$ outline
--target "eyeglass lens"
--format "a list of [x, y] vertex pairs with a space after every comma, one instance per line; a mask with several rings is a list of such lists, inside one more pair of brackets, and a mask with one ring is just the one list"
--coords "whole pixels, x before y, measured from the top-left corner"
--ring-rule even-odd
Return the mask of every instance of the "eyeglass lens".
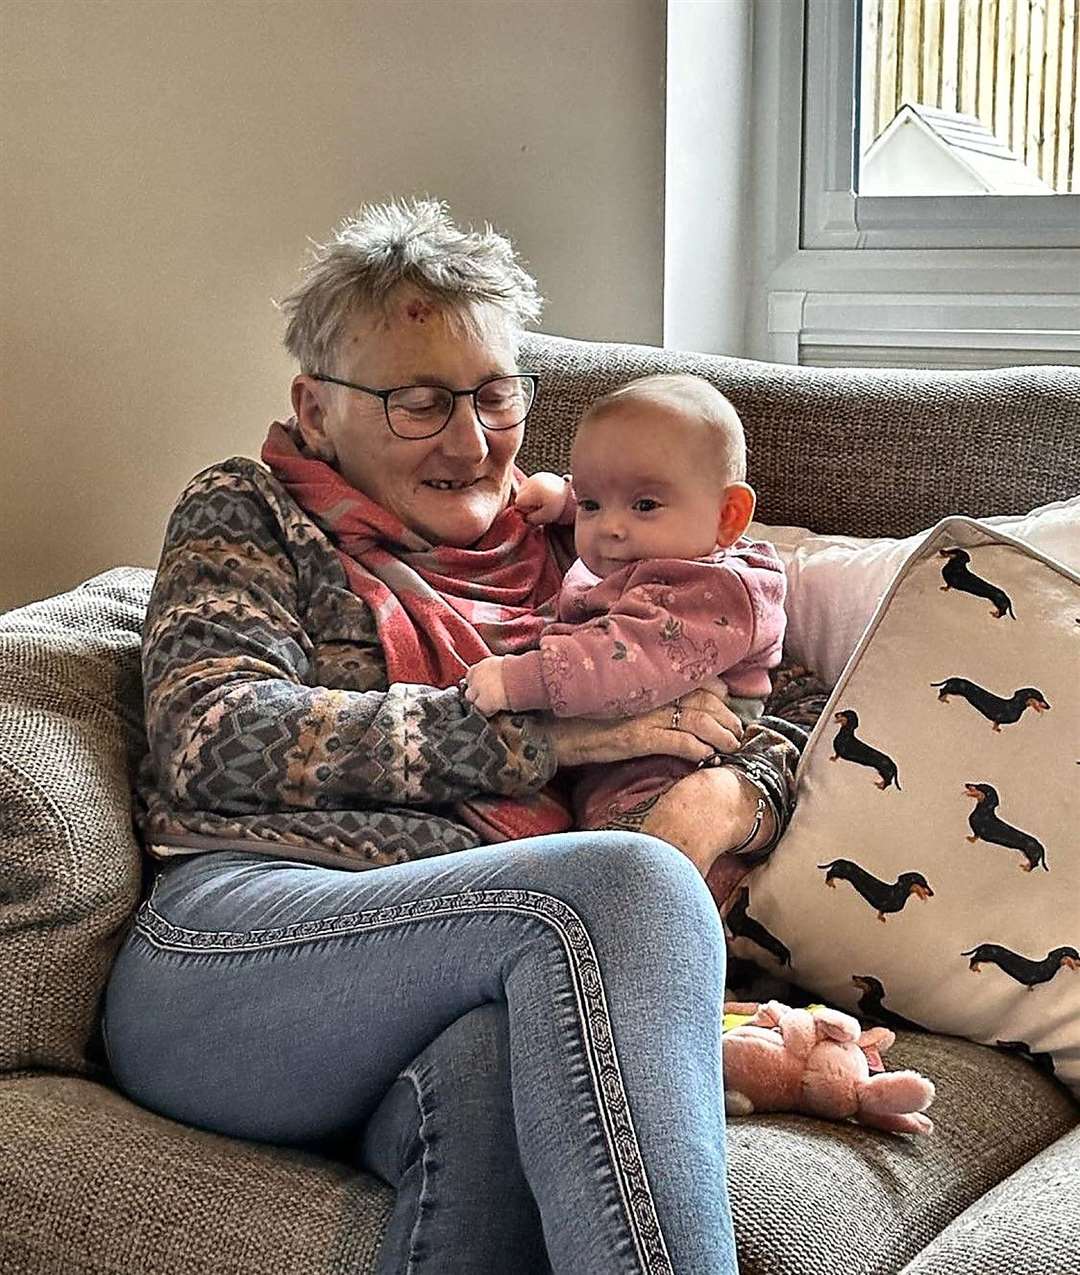
[[[454, 397], [450, 390], [436, 386], [411, 386], [393, 391], [386, 401], [387, 418], [394, 432], [402, 437], [423, 438], [441, 430], [453, 413]], [[510, 429], [522, 423], [530, 410], [534, 394], [534, 382], [527, 377], [513, 375], [493, 379], [478, 387], [473, 394], [478, 419], [485, 428], [493, 430]]]

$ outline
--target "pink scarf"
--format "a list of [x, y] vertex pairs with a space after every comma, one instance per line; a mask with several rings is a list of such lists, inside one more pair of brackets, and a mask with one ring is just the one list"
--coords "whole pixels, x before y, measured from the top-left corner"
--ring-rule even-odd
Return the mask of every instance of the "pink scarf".
[[[284, 424], [273, 422], [261, 451], [262, 461], [333, 542], [352, 591], [366, 603], [374, 616], [390, 682], [448, 687], [460, 681], [467, 667], [488, 655], [517, 653], [534, 647], [546, 623], [555, 617], [554, 602], [563, 577], [543, 528], [530, 527], [511, 503], [472, 547], [464, 548], [432, 544], [351, 485], [334, 468], [307, 452], [294, 418]], [[546, 790], [526, 799], [476, 797], [457, 806], [459, 817], [491, 843], [571, 828], [571, 818], [563, 803]], [[515, 489], [524, 475], [514, 469]]]

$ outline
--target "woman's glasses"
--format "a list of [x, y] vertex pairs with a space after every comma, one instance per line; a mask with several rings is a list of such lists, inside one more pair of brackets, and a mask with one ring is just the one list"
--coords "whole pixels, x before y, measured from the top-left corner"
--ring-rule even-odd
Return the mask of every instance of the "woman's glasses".
[[312, 379], [339, 385], [369, 394], [382, 400], [389, 429], [399, 438], [416, 440], [431, 437], [444, 429], [452, 416], [456, 400], [461, 397], [470, 397], [476, 417], [486, 430], [497, 431], [515, 428], [524, 422], [535, 401], [539, 377], [531, 372], [489, 378], [473, 389], [454, 391], [442, 386], [413, 385], [383, 390], [375, 389], [326, 374], [312, 373]]

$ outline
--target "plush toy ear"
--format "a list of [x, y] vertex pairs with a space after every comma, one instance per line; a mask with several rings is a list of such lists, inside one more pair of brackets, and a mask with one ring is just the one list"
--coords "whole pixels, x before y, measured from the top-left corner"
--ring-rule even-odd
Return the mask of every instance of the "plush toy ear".
[[887, 1052], [895, 1042], [895, 1033], [886, 1027], [872, 1027], [862, 1032], [857, 1043], [866, 1051], [870, 1048], [874, 1048], [880, 1053]]
[[751, 1020], [751, 1025], [772, 1028], [778, 1027], [783, 1017], [791, 1011], [789, 1007], [776, 1000], [771, 1000], [758, 1006], [756, 1012]]
[[811, 1015], [806, 1009], [786, 1009], [779, 1022], [779, 1028], [785, 1048], [797, 1058], [804, 1060], [808, 1058], [815, 1045], [820, 1038], [816, 1015]]
[[895, 1041], [895, 1034], [890, 1030], [881, 1026], [865, 1030], [857, 1041], [866, 1058], [868, 1067], [871, 1073], [883, 1072], [886, 1068], [881, 1056], [883, 1052], [887, 1051]]

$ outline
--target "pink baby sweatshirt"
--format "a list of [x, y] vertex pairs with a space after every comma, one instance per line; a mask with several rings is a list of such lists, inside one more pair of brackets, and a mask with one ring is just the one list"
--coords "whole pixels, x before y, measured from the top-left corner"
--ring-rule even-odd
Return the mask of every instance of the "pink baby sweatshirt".
[[743, 539], [700, 560], [654, 559], [635, 562], [602, 580], [577, 559], [565, 577], [558, 601], [558, 620], [545, 628], [537, 651], [503, 657], [504, 684], [511, 710], [546, 709], [560, 716], [628, 717], [670, 702], [711, 675], [722, 675], [732, 696], [765, 698], [771, 689], [767, 670], [779, 663], [784, 629], [785, 574], [782, 562], [771, 544]]

